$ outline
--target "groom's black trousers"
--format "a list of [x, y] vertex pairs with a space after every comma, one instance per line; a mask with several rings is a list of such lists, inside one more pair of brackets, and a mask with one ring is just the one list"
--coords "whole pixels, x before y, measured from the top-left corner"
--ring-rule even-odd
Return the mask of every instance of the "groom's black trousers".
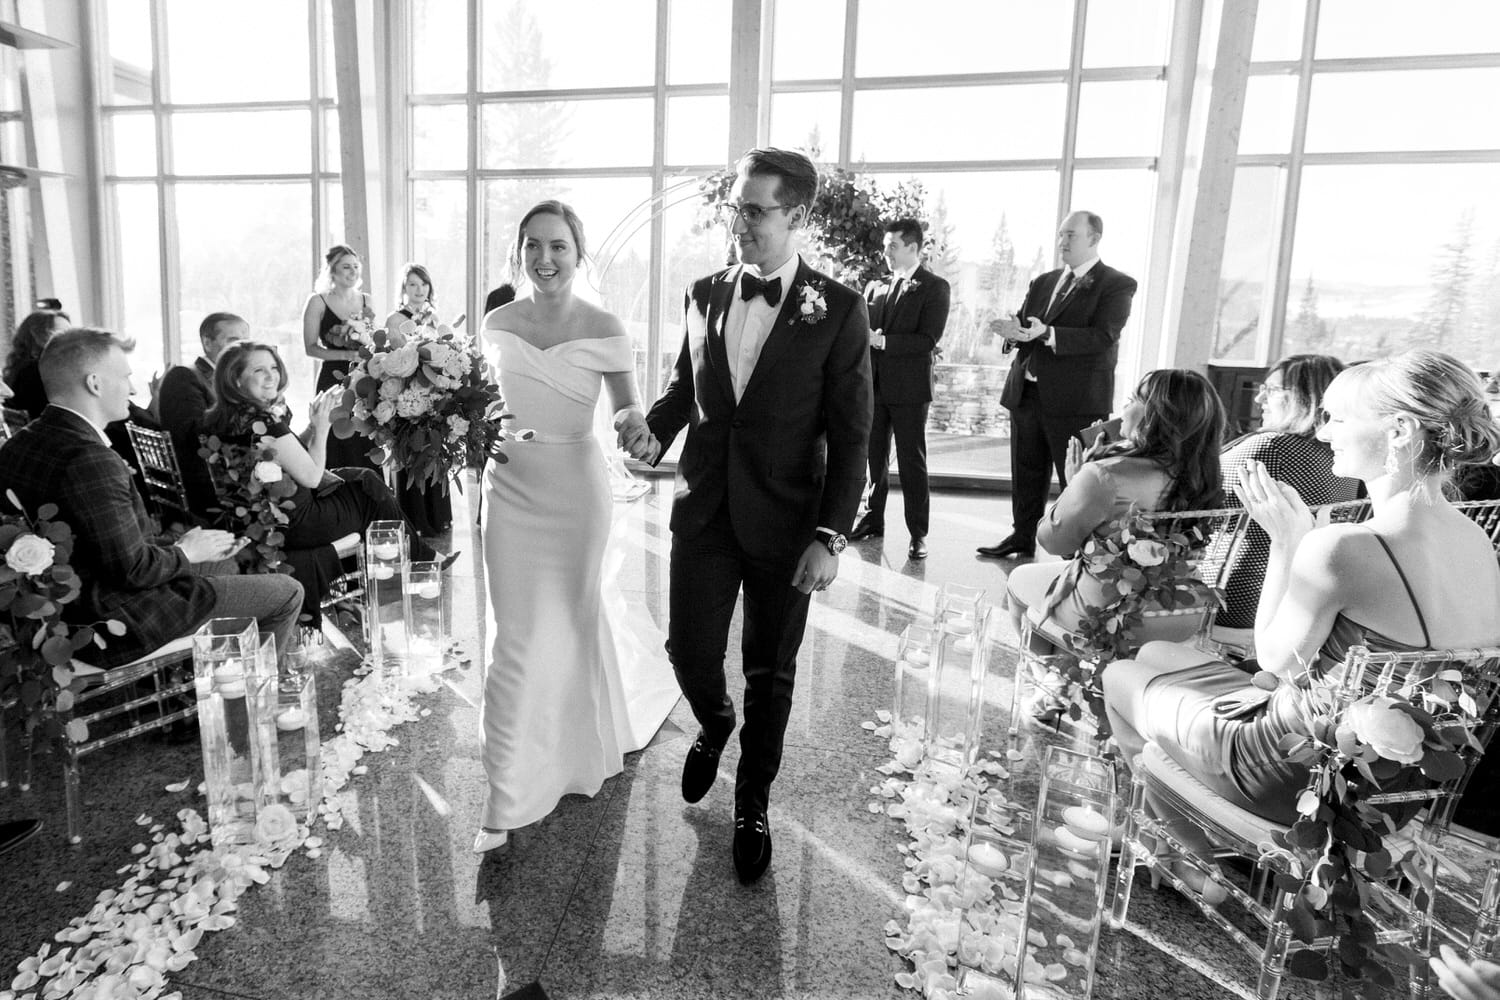
[[770, 561], [747, 554], [736, 539], [726, 505], [691, 539], [674, 533], [671, 548], [668, 652], [680, 686], [707, 739], [719, 746], [726, 743], [735, 726], [735, 713], [727, 692], [724, 664], [731, 621], [739, 592], [744, 592], [742, 659], [746, 682], [740, 758], [735, 791], [736, 805], [743, 811], [766, 810], [770, 786], [779, 771], [783, 739], [791, 710], [797, 655], [805, 630], [810, 598], [790, 585], [801, 550]]

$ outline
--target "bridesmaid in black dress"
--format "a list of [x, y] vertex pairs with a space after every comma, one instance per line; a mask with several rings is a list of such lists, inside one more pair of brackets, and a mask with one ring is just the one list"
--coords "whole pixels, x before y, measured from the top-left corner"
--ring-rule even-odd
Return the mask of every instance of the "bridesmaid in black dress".
[[[402, 509], [410, 523], [421, 535], [434, 536], [447, 531], [452, 523], [452, 508], [450, 498], [443, 486], [413, 479], [403, 468], [396, 471], [396, 493]], [[406, 338], [400, 329], [409, 321], [419, 327], [437, 328], [441, 323], [435, 309], [432, 281], [426, 267], [409, 262], [404, 269], [400, 307], [386, 318], [385, 327], [393, 342], [399, 344]]]
[[[364, 319], [373, 325], [375, 314], [368, 294], [360, 290], [362, 279], [362, 261], [357, 252], [347, 245], [337, 245], [326, 251], [323, 271], [303, 310], [304, 342], [309, 357], [322, 361], [315, 389], [319, 392], [339, 383], [350, 365], [358, 356], [358, 345], [349, 338], [345, 326], [350, 320]], [[366, 436], [356, 434], [348, 438], [330, 436], [327, 446], [328, 467], [379, 468], [367, 456], [373, 444]]]

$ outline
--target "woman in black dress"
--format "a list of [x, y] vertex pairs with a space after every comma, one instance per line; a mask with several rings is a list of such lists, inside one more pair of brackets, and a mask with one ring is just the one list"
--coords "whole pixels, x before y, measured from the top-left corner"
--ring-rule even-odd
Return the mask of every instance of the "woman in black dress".
[[[351, 323], [364, 323], [373, 329], [375, 314], [369, 295], [361, 290], [362, 262], [357, 252], [345, 245], [336, 245], [326, 252], [323, 270], [304, 308], [304, 344], [309, 357], [321, 361], [316, 386], [318, 393], [341, 383], [351, 363], [358, 358], [359, 343], [351, 329]], [[355, 434], [345, 438], [331, 435], [326, 446], [329, 467], [379, 468], [367, 455], [374, 445], [366, 436]]]
[[[420, 534], [434, 536], [446, 532], [452, 524], [452, 505], [445, 487], [420, 480], [413, 480], [406, 470], [399, 468], [396, 472], [396, 493], [402, 509], [413, 526]], [[393, 343], [400, 345], [408, 336], [403, 330], [409, 322], [414, 327], [435, 330], [441, 325], [435, 306], [432, 281], [427, 268], [415, 263], [408, 263], [404, 271], [400, 306], [385, 319], [385, 328]]]

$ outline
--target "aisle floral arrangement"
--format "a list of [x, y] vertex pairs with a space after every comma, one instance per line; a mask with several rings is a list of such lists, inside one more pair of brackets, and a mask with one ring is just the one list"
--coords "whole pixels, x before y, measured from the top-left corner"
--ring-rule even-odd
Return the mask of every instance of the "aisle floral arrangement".
[[[33, 518], [24, 514], [0, 514], [0, 551], [5, 555], [0, 565], [0, 705], [14, 700], [21, 708], [24, 738], [47, 748], [64, 737], [78, 743], [88, 739], [85, 723], [75, 719], [64, 725], [61, 714], [71, 709], [74, 697], [71, 661], [75, 654], [92, 643], [102, 648], [107, 644], [103, 633], [119, 636], [126, 632], [122, 623], [112, 620], [84, 627], [63, 622], [63, 608], [77, 599], [83, 583], [70, 566], [74, 535], [67, 524], [56, 519], [58, 507], [44, 503]], [[14, 491], [5, 491], [11, 510], [25, 511]]]
[[1208, 601], [1223, 605], [1222, 592], [1200, 581], [1194, 563], [1208, 542], [1199, 526], [1150, 519], [1133, 504], [1124, 513], [1090, 535], [1077, 556], [1050, 587], [1044, 613], [1076, 589], [1085, 574], [1098, 583], [1101, 592], [1111, 596], [1102, 606], [1084, 602], [1084, 611], [1068, 639], [1070, 650], [1077, 658], [1064, 672], [1068, 685], [1062, 697], [1069, 702], [1068, 715], [1076, 722], [1089, 713], [1100, 727], [1101, 735], [1108, 733], [1099, 672], [1111, 661], [1129, 656], [1137, 643], [1146, 610], [1202, 608]]
[[[1371, 694], [1354, 701], [1337, 720], [1333, 690], [1322, 686], [1310, 720], [1311, 735], [1289, 734], [1280, 744], [1289, 759], [1309, 767], [1311, 782], [1298, 801], [1299, 818], [1279, 844], [1290, 859], [1289, 871], [1277, 876], [1278, 887], [1294, 894], [1287, 917], [1295, 942], [1288, 960], [1289, 971], [1303, 979], [1322, 980], [1330, 976], [1329, 951], [1310, 947], [1316, 939], [1336, 935], [1339, 945], [1333, 952], [1343, 977], [1342, 996], [1360, 997], [1367, 981], [1389, 989], [1395, 986], [1394, 970], [1427, 960], [1402, 943], [1377, 943], [1377, 915], [1391, 917], [1376, 887], [1399, 876], [1432, 895], [1432, 850], [1425, 842], [1401, 834], [1386, 808], [1369, 803], [1370, 795], [1428, 787], [1459, 778], [1466, 768], [1460, 751], [1471, 742], [1479, 711], [1459, 669], [1443, 670], [1423, 687], [1402, 689], [1399, 698]], [[1257, 685], [1273, 690], [1276, 678], [1263, 672], [1257, 675]]]
[[284, 561], [285, 536], [284, 528], [289, 522], [288, 511], [294, 509], [295, 482], [288, 477], [276, 459], [276, 447], [267, 437], [267, 423], [257, 420], [250, 426], [255, 443], [247, 446], [227, 442], [215, 435], [203, 437], [199, 454], [209, 469], [225, 526], [250, 542], [237, 557], [245, 573], [288, 573], [292, 570]]
[[[126, 877], [118, 888], [101, 891], [89, 912], [74, 919], [20, 964], [8, 990], [0, 989], [0, 1000], [72, 997], [93, 1000], [180, 1000], [181, 994], [171, 990], [168, 975], [181, 971], [197, 959], [196, 950], [205, 933], [227, 929], [237, 922], [238, 899], [254, 885], [264, 884], [299, 850], [312, 860], [321, 856], [324, 841], [280, 804], [260, 808], [251, 845], [215, 845], [208, 824], [194, 807], [180, 808], [173, 827], [142, 814], [135, 822], [148, 829], [150, 840], [131, 847], [135, 861], [119, 870]], [[397, 745], [391, 729], [430, 714], [416, 699], [436, 691], [441, 684], [438, 673], [390, 676], [368, 667], [344, 683], [337, 733], [321, 745], [323, 796], [315, 821], [334, 831], [343, 825], [345, 809], [356, 801], [346, 787], [353, 777], [365, 773], [364, 756]], [[187, 792], [189, 781], [167, 785], [168, 793]], [[439, 812], [451, 808], [431, 791]], [[56, 890], [65, 893], [71, 884], [64, 882]]]
[[434, 327], [406, 322], [398, 344], [382, 329], [374, 330], [345, 375], [345, 393], [334, 413], [333, 432], [342, 439], [360, 433], [376, 442], [369, 458], [378, 463], [389, 461], [407, 472], [413, 481], [445, 486], [466, 468], [481, 468], [487, 459], [506, 462], [502, 446], [508, 440], [530, 440], [531, 431], [512, 431], [503, 423], [509, 419], [497, 385], [489, 378], [482, 354], [474, 343], [445, 326]]

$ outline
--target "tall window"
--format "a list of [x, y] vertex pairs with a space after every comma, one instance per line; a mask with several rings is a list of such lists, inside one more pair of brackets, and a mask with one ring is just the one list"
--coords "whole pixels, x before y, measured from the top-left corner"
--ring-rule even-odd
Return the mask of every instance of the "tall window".
[[[926, 190], [928, 235], [938, 246], [928, 265], [951, 282], [953, 295], [929, 418], [929, 467], [936, 474], [1008, 478], [1008, 421], [998, 399], [1010, 359], [987, 329], [990, 320], [1020, 308], [1030, 278], [1055, 266], [1054, 236], [1061, 218], [1071, 210], [1091, 209], [1106, 220], [1101, 258], [1144, 282], [1154, 200], [1172, 3], [1167, 0], [1018, 4], [973, 0], [929, 0], [914, 17], [912, 5], [895, 0], [790, 0], [776, 4], [770, 96], [770, 140], [870, 174], [885, 187], [916, 178]], [[1135, 335], [1143, 305], [1144, 289], [1124, 338]]]
[[146, 374], [199, 355], [198, 325], [213, 311], [237, 312], [249, 322], [254, 336], [277, 343], [293, 375], [289, 394], [295, 406], [310, 398], [315, 373], [303, 350], [301, 317], [324, 244], [338, 240], [337, 135], [328, 0], [263, 0], [255, 4], [204, 4], [194, 0], [97, 0], [101, 52], [106, 218], [112, 230], [109, 302], [113, 321], [138, 342], [134, 358], [142, 393]]
[[[410, 6], [408, 191], [409, 252], [476, 315], [488, 290], [514, 278], [508, 260], [520, 218], [538, 200], [558, 198], [580, 214], [594, 265], [583, 274], [583, 284], [624, 321], [637, 346], [638, 376], [645, 393], [660, 387], [661, 356], [677, 347], [681, 290], [686, 278], [722, 262], [722, 242], [692, 232], [694, 178], [723, 165], [727, 145], [730, 0], [620, 0], [588, 7], [586, 32], [579, 29], [580, 7], [527, 0], [413, 0]], [[468, 37], [469, 18], [477, 26], [466, 60], [453, 58], [453, 40]]]
[[1222, 359], [1257, 362], [1307, 350], [1354, 360], [1379, 356], [1419, 342], [1446, 350], [1485, 370], [1500, 367], [1500, 351], [1493, 333], [1500, 325], [1500, 214], [1494, 195], [1500, 183], [1500, 124], [1489, 97], [1500, 84], [1500, 13], [1482, 0], [1444, 0], [1425, 6], [1419, 19], [1396, 0], [1303, 0], [1297, 3], [1260, 5], [1227, 241], [1215, 354]]

